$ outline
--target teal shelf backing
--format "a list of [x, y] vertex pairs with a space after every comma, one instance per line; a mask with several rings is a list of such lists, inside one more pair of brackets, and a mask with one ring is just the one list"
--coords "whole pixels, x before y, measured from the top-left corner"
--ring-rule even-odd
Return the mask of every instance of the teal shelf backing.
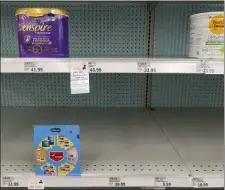
[[[1, 54], [5, 57], [11, 57], [18, 56], [18, 50], [16, 26], [14, 16], [16, 8], [23, 7], [53, 7], [64, 8], [70, 12], [70, 51], [71, 57], [142, 57], [148, 55], [148, 25], [149, 21], [148, 8], [147, 3], [106, 3], [42, 2], [3, 2], [1, 8]], [[1, 102], [2, 106], [67, 106], [90, 107], [144, 107], [146, 100], [146, 75], [136, 74], [92, 74], [90, 78], [91, 93], [82, 95], [71, 95], [69, 87], [69, 74], [1, 74]], [[223, 76], [181, 75], [163, 74], [153, 74], [152, 79], [152, 86], [151, 103], [152, 107], [222, 107], [224, 97], [223, 88]], [[154, 39], [154, 57], [187, 57], [187, 48], [189, 24], [189, 16], [195, 13], [211, 11], [219, 11], [223, 10], [223, 4], [177, 3], [171, 3], [159, 2], [156, 6], [155, 14]]]
[[[3, 2], [1, 8], [1, 53], [4, 57], [13, 56], [18, 56], [18, 48], [15, 18], [15, 9], [21, 7], [54, 7], [66, 9], [70, 14], [70, 51], [71, 57], [140, 57], [147, 56], [148, 46], [148, 33], [147, 29], [148, 23], [148, 16], [147, 3], [96, 3], [56, 2]], [[70, 95], [69, 74], [1, 74], [1, 102], [2, 106], [66, 106], [89, 107], [144, 107], [146, 99], [146, 75], [136, 74], [91, 74], [90, 79], [90, 84], [91, 90], [90, 94], [78, 95]]]
[[145, 103], [145, 77], [141, 74], [93, 74], [90, 75], [90, 94], [71, 95], [70, 88], [69, 74], [4, 74], [2, 78], [1, 95], [2, 106], [14, 106], [18, 107], [23, 106], [51, 107], [51, 106], [84, 107], [144, 107]]
[[[223, 107], [224, 99], [224, 80], [223, 76], [212, 76], [194, 75], [162, 74], [153, 74], [152, 79], [151, 107]], [[224, 5], [222, 4], [178, 3], [158, 3], [155, 10], [154, 51], [154, 57], [187, 57], [188, 32], [189, 30], [189, 18], [192, 14], [204, 12], [219, 11], [223, 11]]]
[[70, 22], [69, 20], [70, 32], [69, 40], [70, 42], [70, 53], [71, 57], [119, 57], [123, 56], [136, 57], [147, 56], [147, 30], [148, 20], [147, 3], [91, 3], [61, 2], [3, 2], [1, 8], [1, 20], [2, 24], [1, 29], [1, 54], [7, 56], [18, 56], [18, 50], [17, 35], [15, 19], [15, 9], [23, 7], [53, 7], [66, 9], [70, 15]]

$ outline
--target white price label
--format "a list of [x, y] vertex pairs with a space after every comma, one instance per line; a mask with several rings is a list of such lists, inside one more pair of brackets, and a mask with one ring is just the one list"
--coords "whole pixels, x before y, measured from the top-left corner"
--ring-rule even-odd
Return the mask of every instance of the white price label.
[[71, 94], [79, 94], [88, 93], [90, 92], [89, 83], [89, 72], [86, 63], [79, 63], [81, 64], [74, 63], [76, 64], [72, 65], [71, 71], [70, 75], [72, 76], [70, 78]]
[[221, 60], [221, 62], [216, 61], [218, 62], [214, 61], [207, 61], [205, 70], [205, 74], [224, 74], [224, 64]]
[[172, 185], [170, 181], [164, 177], [155, 177], [154, 184], [155, 187], [171, 187]]
[[201, 60], [201, 62], [196, 64], [196, 73], [205, 73], [204, 69], [206, 68], [206, 64], [204, 60]]
[[120, 177], [109, 177], [109, 185], [113, 187], [125, 187], [126, 185], [126, 183], [122, 181], [121, 181]]
[[151, 71], [151, 63], [148, 61], [141, 61], [137, 62], [137, 72], [140, 73], [150, 73]]
[[195, 188], [205, 188], [209, 186], [209, 185], [203, 178], [199, 177], [195, 178], [192, 178], [192, 187]]
[[38, 66], [38, 63], [36, 62], [24, 62], [24, 70], [25, 72], [42, 73], [44, 71], [42, 67]]
[[94, 61], [90, 61], [88, 62], [89, 72], [92, 73], [101, 73], [102, 72], [102, 68], [96, 66], [96, 62]]
[[196, 73], [211, 74], [224, 74], [224, 66], [223, 62], [215, 61], [209, 61], [201, 60], [201, 63], [198, 63], [196, 66]]
[[3, 187], [18, 187], [19, 185], [19, 183], [13, 179], [15, 178], [11, 176], [2, 176], [2, 182], [1, 180], [2, 186]]
[[30, 182], [29, 180], [28, 186], [28, 190], [37, 189], [44, 189], [44, 184], [43, 180], [37, 180], [39, 181], [35, 180], [31, 180]]

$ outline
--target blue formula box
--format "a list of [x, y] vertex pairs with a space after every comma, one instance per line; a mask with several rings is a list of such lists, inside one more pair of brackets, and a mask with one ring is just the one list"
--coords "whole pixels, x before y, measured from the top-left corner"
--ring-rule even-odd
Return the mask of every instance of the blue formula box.
[[80, 127], [76, 125], [36, 125], [34, 127], [34, 131], [35, 165], [36, 175], [41, 176], [81, 176], [80, 159]]

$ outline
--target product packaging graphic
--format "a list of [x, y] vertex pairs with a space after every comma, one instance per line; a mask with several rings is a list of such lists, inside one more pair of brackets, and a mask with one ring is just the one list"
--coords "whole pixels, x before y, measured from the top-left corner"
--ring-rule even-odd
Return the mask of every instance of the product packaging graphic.
[[41, 176], [78, 176], [81, 174], [80, 163], [80, 127], [76, 125], [35, 125], [34, 128], [34, 133], [35, 163], [36, 175]]

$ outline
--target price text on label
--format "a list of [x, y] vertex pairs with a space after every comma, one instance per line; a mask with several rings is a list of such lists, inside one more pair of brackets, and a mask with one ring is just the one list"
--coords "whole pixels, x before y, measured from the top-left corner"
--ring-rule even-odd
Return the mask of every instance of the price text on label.
[[204, 188], [209, 186], [209, 184], [202, 178], [192, 178], [192, 186], [195, 188]]
[[3, 187], [18, 187], [19, 185], [19, 183], [15, 181], [14, 182], [14, 177], [8, 176], [3, 176], [2, 179]]
[[142, 73], [149, 73], [151, 70], [150, 66], [151, 66], [150, 62], [143, 61], [139, 61], [138, 63], [137, 61], [137, 72]]
[[154, 180], [155, 187], [171, 187], [172, 186], [171, 182], [170, 182], [164, 177], [155, 177], [155, 182]]
[[100, 68], [90, 68], [89, 72], [92, 73], [101, 73], [102, 71], [102, 69]]
[[24, 71], [27, 72], [32, 72], [39, 73], [43, 72], [43, 68], [37, 66], [39, 65], [35, 62], [25, 62], [24, 65]]
[[122, 181], [121, 181], [120, 177], [110, 177], [109, 180], [109, 185], [113, 187], [125, 187], [126, 185], [126, 183]]
[[156, 73], [157, 71], [155, 67], [154, 68], [150, 62], [146, 62], [144, 61], [142, 62], [137, 62], [137, 72], [140, 73]]

